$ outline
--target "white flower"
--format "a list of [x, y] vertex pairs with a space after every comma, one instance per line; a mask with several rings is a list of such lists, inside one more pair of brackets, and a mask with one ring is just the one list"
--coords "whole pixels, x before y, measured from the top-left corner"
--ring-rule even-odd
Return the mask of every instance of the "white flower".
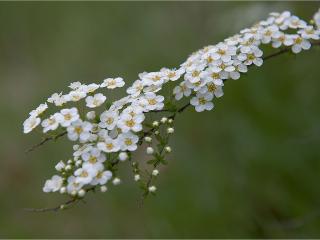
[[102, 128], [107, 128], [108, 130], [112, 130], [116, 125], [118, 121], [119, 116], [118, 115], [118, 111], [112, 111], [109, 110], [105, 111], [100, 115], [100, 120], [99, 127]]
[[80, 88], [82, 86], [81, 82], [77, 81], [78, 82], [72, 82], [69, 86], [69, 88], [73, 89], [71, 90], [76, 90]]
[[144, 108], [139, 105], [138, 102], [133, 102], [132, 105], [129, 106], [125, 108], [122, 112], [122, 114], [128, 114], [132, 116], [133, 117], [134, 117], [143, 113], [144, 109]]
[[313, 26], [307, 26], [307, 27], [298, 31], [298, 32], [301, 36], [304, 39], [308, 39], [319, 40], [320, 30], [315, 30]]
[[56, 116], [58, 120], [61, 125], [61, 126], [66, 127], [70, 126], [71, 124], [79, 119], [79, 116], [77, 108], [72, 108], [70, 109], [62, 109], [60, 112], [61, 115], [58, 115]]
[[128, 150], [129, 151], [135, 151], [137, 148], [137, 144], [139, 140], [139, 137], [131, 132], [126, 132], [128, 133], [123, 133], [118, 136], [120, 137], [118, 137], [121, 150], [124, 151]]
[[143, 85], [147, 86], [154, 85], [158, 86], [163, 84], [165, 82], [165, 78], [163, 73], [161, 72], [152, 72], [144, 74], [141, 80], [142, 80]]
[[93, 84], [86, 85], [82, 85], [79, 89], [84, 92], [87, 93], [92, 93], [96, 91], [100, 86], [98, 84], [92, 83]]
[[78, 169], [74, 172], [74, 175], [77, 177], [76, 182], [79, 183], [85, 184], [89, 184], [97, 174], [98, 170], [97, 171], [97, 167], [93, 167], [92, 164], [85, 164], [87, 165], [83, 165], [83, 167]]
[[26, 134], [30, 132], [40, 124], [41, 120], [41, 119], [35, 116], [30, 116], [29, 118], [25, 120], [23, 124], [24, 132]]
[[139, 95], [143, 89], [143, 84], [141, 80], [136, 80], [131, 87], [128, 88], [126, 92], [131, 95], [135, 97]]
[[47, 193], [50, 192], [54, 192], [58, 191], [61, 187], [63, 183], [63, 181], [62, 177], [58, 176], [59, 175], [54, 175], [52, 178], [46, 181], [44, 187], [43, 186], [43, 191]]
[[256, 47], [257, 48], [253, 48], [252, 51], [249, 52], [245, 54], [244, 53], [240, 53], [238, 56], [238, 58], [239, 60], [244, 62], [245, 65], [251, 65], [252, 63], [256, 65], [257, 66], [261, 66], [263, 63], [263, 61], [261, 57], [263, 54], [263, 53], [260, 49]]
[[212, 82], [208, 82], [208, 83], [198, 91], [203, 94], [204, 94], [208, 92], [214, 94], [214, 96], [218, 97], [218, 98], [223, 96], [223, 93], [222, 86], [216, 85]]
[[289, 35], [285, 34], [282, 32], [276, 32], [273, 36], [273, 38], [272, 47], [277, 48], [281, 47], [282, 45], [287, 46], [291, 46], [293, 44], [293, 40]]
[[191, 105], [195, 106], [195, 110], [198, 112], [201, 112], [205, 110], [209, 110], [213, 109], [214, 106], [212, 102], [211, 101], [213, 98], [213, 94], [208, 92], [208, 93], [203, 94], [198, 92], [195, 98], [194, 96], [190, 101]]
[[75, 91], [71, 91], [68, 95], [66, 95], [67, 100], [69, 100], [75, 102], [76, 102], [86, 97], [86, 92], [78, 90], [73, 90]]
[[58, 128], [59, 124], [59, 119], [61, 119], [61, 115], [58, 113], [54, 113], [56, 114], [52, 115], [47, 119], [43, 120], [41, 124], [43, 128], [43, 132], [45, 133], [51, 130], [56, 130]]
[[236, 47], [231, 45], [228, 45], [224, 43], [220, 43], [216, 45], [215, 48], [212, 49], [212, 51], [211, 55], [213, 60], [217, 60], [221, 59], [222, 61], [226, 62], [230, 61], [232, 56], [236, 55]]
[[[290, 16], [292, 17], [288, 18], [284, 21], [284, 25], [287, 26], [292, 29], [303, 28], [305, 28], [307, 26], [306, 22], [300, 19], [296, 16]], [[285, 27], [280, 28], [283, 30], [284, 30], [287, 28]]]
[[117, 139], [113, 139], [109, 137], [104, 139], [104, 142], [99, 142], [97, 145], [98, 149], [105, 152], [109, 153], [114, 152], [118, 152], [120, 149], [120, 145]]
[[142, 130], [142, 122], [144, 121], [145, 117], [143, 114], [139, 114], [132, 117], [132, 115], [128, 114], [124, 113], [126, 114], [121, 114], [120, 118], [117, 124], [117, 125], [122, 131], [123, 132], [127, 132], [131, 130], [131, 131], [138, 132]]
[[106, 161], [106, 157], [105, 154], [101, 153], [102, 152], [98, 149], [93, 147], [90, 151], [83, 153], [81, 156], [84, 161], [94, 165], [94, 164], [98, 163], [102, 163], [102, 162]]
[[88, 96], [86, 99], [86, 106], [90, 108], [94, 108], [98, 107], [104, 103], [106, 99], [106, 98], [103, 94], [99, 93], [92, 96]]
[[174, 69], [162, 68], [160, 71], [162, 72], [164, 77], [169, 80], [171, 81], [175, 81], [179, 79], [184, 72], [184, 69], [182, 68], [176, 70]]
[[206, 65], [201, 64], [199, 65], [193, 65], [187, 69], [187, 71], [185, 75], [184, 74], [184, 79], [192, 83], [195, 83], [200, 81], [201, 80], [201, 76], [200, 75], [205, 66]]
[[294, 43], [292, 47], [292, 51], [295, 53], [297, 53], [301, 52], [302, 48], [304, 50], [306, 50], [310, 49], [311, 45], [311, 44], [308, 40], [304, 39], [298, 35], [294, 35], [296, 36], [293, 36]]
[[104, 82], [101, 84], [100, 85], [101, 88], [107, 87], [109, 89], [114, 89], [119, 87], [123, 87], [125, 84], [125, 83], [122, 78], [118, 77], [116, 78], [108, 78], [102, 81]]
[[57, 106], [61, 106], [67, 102], [67, 99], [65, 95], [62, 95], [62, 93], [58, 94], [59, 93], [55, 93], [51, 95], [52, 96], [48, 98], [47, 101], [47, 102], [52, 103], [53, 103]]
[[37, 117], [44, 112], [46, 112], [44, 111], [48, 108], [47, 103], [43, 103], [45, 104], [40, 104], [36, 109], [31, 111], [29, 114], [30, 116], [34, 116]]
[[248, 71], [247, 65], [243, 64], [243, 62], [236, 59], [234, 60], [233, 61], [233, 65], [235, 68], [235, 70], [231, 72], [229, 72], [229, 77], [234, 80], [236, 80], [240, 78], [240, 73], [244, 73]]
[[65, 167], [66, 166], [64, 162], [62, 161], [61, 161], [57, 163], [55, 167], [56, 170], [58, 171], [62, 171]]
[[156, 95], [155, 93], [145, 93], [143, 98], [142, 99], [142, 103], [145, 107], [146, 110], [160, 110], [162, 109], [164, 105], [163, 100], [164, 102], [164, 97], [160, 95]]
[[78, 120], [78, 121], [72, 123], [67, 129], [68, 134], [68, 138], [72, 141], [75, 141], [79, 139], [80, 142], [87, 142], [91, 135], [92, 125], [92, 124], [88, 122], [83, 122], [82, 120]]
[[[222, 70], [220, 67], [224, 67], [226, 66], [221, 66], [219, 67], [211, 67], [206, 69], [201, 75], [201, 77], [206, 81], [204, 82], [203, 82], [202, 86], [207, 82], [214, 82], [216, 85], [223, 86], [223, 81], [225, 78], [226, 80], [228, 76], [227, 72], [223, 71]], [[233, 68], [229, 70], [233, 71], [235, 68], [232, 66]]]
[[261, 34], [261, 42], [265, 44], [267, 44], [271, 42], [273, 37], [275, 36], [275, 34], [279, 32], [279, 30], [278, 26], [274, 25], [272, 25], [262, 29]]
[[67, 192], [70, 194], [74, 192], [74, 191], [78, 191], [83, 187], [84, 183], [77, 181], [79, 179], [74, 176], [70, 176], [67, 181], [68, 182], [67, 187]]
[[184, 96], [190, 96], [191, 94], [191, 89], [187, 87], [185, 82], [184, 81], [179, 84], [179, 85], [174, 88], [173, 93], [175, 95], [175, 99], [178, 100], [179, 100]]
[[124, 161], [128, 159], [128, 154], [125, 152], [121, 152], [118, 157], [118, 158], [120, 161]]
[[112, 177], [112, 172], [108, 170], [104, 171], [104, 169], [103, 165], [99, 165], [99, 167], [95, 169], [97, 169], [97, 173], [95, 177], [93, 179], [91, 183], [91, 185], [103, 185], [107, 183]]

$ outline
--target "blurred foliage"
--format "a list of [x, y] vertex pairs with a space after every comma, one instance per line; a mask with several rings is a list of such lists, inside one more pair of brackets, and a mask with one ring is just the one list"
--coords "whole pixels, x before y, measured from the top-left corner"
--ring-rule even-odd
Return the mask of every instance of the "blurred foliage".
[[[215, 111], [200, 114], [190, 109], [177, 117], [175, 133], [171, 141], [174, 150], [168, 166], [160, 171], [157, 196], [148, 198], [142, 208], [138, 203], [141, 193], [132, 181], [132, 175], [126, 163], [122, 165], [123, 184], [103, 194], [88, 194], [87, 204], [80, 203], [73, 209], [56, 213], [37, 214], [23, 211], [23, 207], [39, 207], [54, 206], [65, 199], [57, 194], [43, 194], [41, 189], [45, 179], [54, 173], [54, 165], [61, 159], [67, 159], [71, 152], [71, 146], [64, 141], [49, 144], [29, 154], [23, 153], [27, 148], [41, 139], [38, 134], [23, 136], [21, 125], [28, 112], [50, 94], [64, 90], [71, 81], [98, 82], [109, 76], [122, 76], [129, 83], [136, 79], [139, 72], [158, 70], [162, 67], [177, 67], [190, 53], [208, 44], [213, 44], [266, 17], [269, 12], [288, 10], [308, 20], [319, 6], [317, 2], [101, 2], [0, 2], [0, 112], [1, 116], [0, 175], [0, 237], [13, 238], [134, 238], [234, 238], [238, 237], [253, 238], [316, 238], [320, 237], [320, 191], [319, 184], [320, 160], [319, 143], [320, 139], [319, 48], [296, 56], [288, 55], [266, 62], [261, 69], [253, 69], [239, 81], [231, 81], [226, 84], [224, 97], [215, 102]], [[146, 161], [144, 155], [137, 153], [136, 160]], [[110, 98], [118, 97], [119, 91]]]

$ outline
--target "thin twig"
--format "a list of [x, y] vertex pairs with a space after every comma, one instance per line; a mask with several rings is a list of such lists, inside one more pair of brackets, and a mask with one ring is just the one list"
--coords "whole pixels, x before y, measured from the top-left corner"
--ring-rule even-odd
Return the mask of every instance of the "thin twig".
[[[67, 201], [55, 207], [49, 208], [26, 208], [23, 210], [30, 212], [56, 212], [67, 208], [68, 207], [75, 205], [77, 203], [82, 200], [83, 202], [83, 198], [73, 197]], [[88, 188], [86, 191], [86, 192], [95, 191], [95, 185], [94, 187]]]
[[59, 134], [55, 136], [52, 136], [44, 138], [40, 143], [34, 145], [30, 148], [27, 151], [26, 149], [26, 153], [28, 153], [43, 145], [47, 142], [52, 140], [56, 140], [61, 137], [67, 134], [67, 131], [63, 131], [65, 132], [62, 132]]

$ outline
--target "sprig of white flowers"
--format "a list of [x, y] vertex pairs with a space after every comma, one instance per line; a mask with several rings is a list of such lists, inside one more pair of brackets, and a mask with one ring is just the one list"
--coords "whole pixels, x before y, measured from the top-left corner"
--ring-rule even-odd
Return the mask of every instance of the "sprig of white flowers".
[[[48, 141], [67, 135], [68, 139], [74, 143], [72, 158], [57, 163], [56, 168], [57, 174], [46, 181], [43, 188], [43, 192], [57, 192], [70, 195], [71, 199], [67, 204], [50, 210], [58, 210], [84, 197], [88, 191], [100, 189], [101, 193], [107, 191], [107, 184], [111, 181], [113, 185], [119, 185], [121, 180], [117, 173], [117, 165], [126, 160], [131, 162], [134, 176], [133, 180], [139, 183], [145, 197], [150, 193], [155, 194], [157, 187], [153, 184], [159, 173], [158, 166], [167, 163], [166, 157], [172, 150], [168, 144], [169, 138], [174, 132], [173, 124], [176, 114], [181, 112], [190, 106], [194, 106], [196, 112], [214, 109], [213, 99], [222, 97], [224, 82], [229, 79], [237, 80], [253, 65], [260, 67], [264, 60], [290, 50], [295, 53], [310, 49], [313, 44], [319, 44], [320, 34], [320, 9], [309, 24], [287, 11], [280, 13], [271, 13], [268, 18], [215, 45], [208, 46], [194, 53], [176, 69], [163, 68], [159, 71], [139, 74], [139, 78], [126, 91], [128, 95], [111, 103], [104, 91], [122, 87], [126, 84], [122, 78], [107, 78], [100, 83], [84, 84], [76, 82], [70, 84], [68, 93], [55, 93], [31, 112], [23, 124], [23, 133], [29, 133], [40, 125], [45, 136], [43, 141], [31, 148], [32, 150]], [[158, 93], [165, 84], [174, 81], [178, 81], [173, 90], [173, 97], [178, 101], [187, 97], [189, 102], [179, 108], [174, 103], [172, 98], [166, 99]], [[144, 170], [139, 167], [144, 164], [132, 160], [132, 153], [138, 149], [144, 142], [146, 146], [145, 152], [152, 158], [146, 163], [152, 166], [152, 170]], [[173, 114], [152, 122], [147, 114], [151, 112], [169, 112]], [[275, 48], [282, 48], [277, 53], [264, 57], [261, 47], [267, 44]], [[49, 105], [53, 111], [49, 113]], [[84, 104], [79, 106], [82, 100]], [[77, 102], [76, 106], [72, 105]]]

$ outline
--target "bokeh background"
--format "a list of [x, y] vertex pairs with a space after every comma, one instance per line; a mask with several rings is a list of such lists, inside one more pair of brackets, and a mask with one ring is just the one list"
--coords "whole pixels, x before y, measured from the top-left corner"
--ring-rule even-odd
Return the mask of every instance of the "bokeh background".
[[[123, 184], [103, 194], [88, 194], [87, 204], [80, 204], [72, 209], [55, 213], [32, 213], [23, 211], [24, 207], [47, 207], [56, 205], [65, 199], [57, 194], [45, 194], [41, 191], [44, 180], [54, 173], [54, 166], [60, 159], [67, 159], [71, 152], [71, 144], [65, 140], [49, 144], [29, 154], [25, 154], [25, 150], [40, 139], [40, 135], [34, 134], [26, 136], [22, 134], [22, 123], [30, 110], [44, 100], [50, 94], [64, 90], [71, 81], [98, 82], [109, 76], [123, 76], [128, 84], [137, 78], [137, 74], [143, 71], [154, 71], [164, 67], [176, 67], [192, 52], [206, 45], [215, 43], [264, 18], [272, 11], [288, 10], [308, 20], [319, 7], [319, 2], [91, 2], [0, 2], [0, 117], [1, 140], [0, 149], [0, 237], [5, 238], [232, 238], [320, 238], [320, 148], [320, 87], [319, 74], [320, 48], [297, 55], [285, 55], [267, 62], [259, 69], [253, 69], [239, 81], [228, 82], [225, 87], [225, 96], [217, 101], [215, 111], [200, 114], [190, 109], [177, 118], [175, 133], [171, 143], [174, 150], [167, 167], [161, 170], [157, 185], [159, 191], [156, 197], [151, 197], [140, 207], [138, 203], [141, 193], [133, 181], [128, 164], [121, 164]], [[143, 153], [138, 153], [135, 160], [143, 160]]]

